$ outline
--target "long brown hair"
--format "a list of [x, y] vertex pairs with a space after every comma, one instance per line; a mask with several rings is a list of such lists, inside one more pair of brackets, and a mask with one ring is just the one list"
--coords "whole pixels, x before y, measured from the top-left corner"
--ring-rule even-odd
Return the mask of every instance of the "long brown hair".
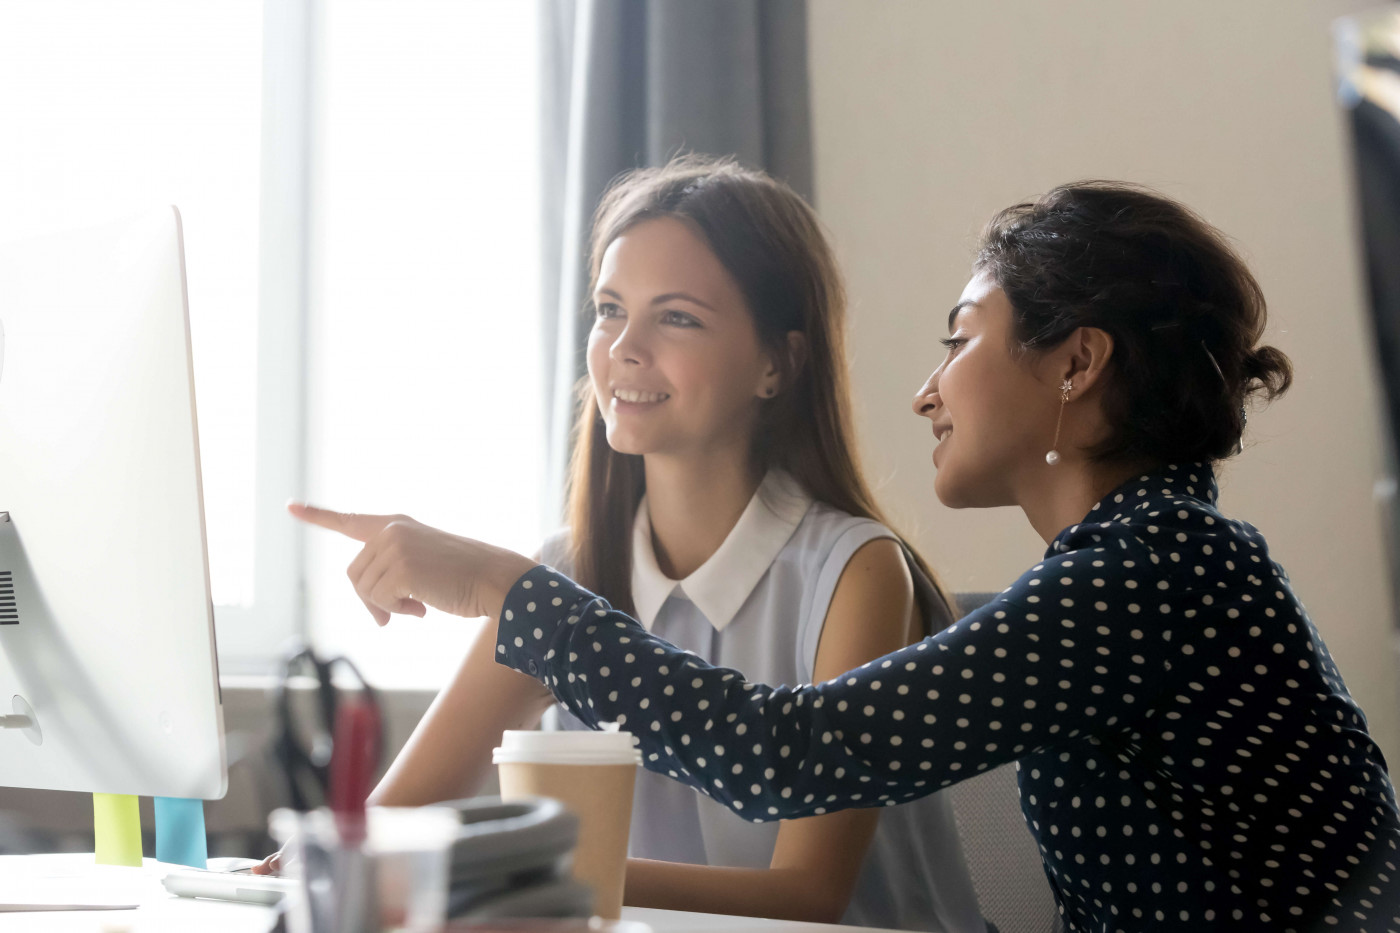
[[[591, 243], [590, 296], [596, 286], [604, 252], [626, 230], [643, 221], [661, 217], [678, 218], [698, 232], [744, 294], [761, 342], [783, 371], [779, 395], [762, 401], [752, 454], [759, 469], [779, 468], [794, 477], [813, 499], [850, 514], [888, 524], [864, 480], [855, 451], [844, 340], [846, 295], [837, 264], [815, 213], [793, 190], [763, 173], [746, 169], [732, 159], [687, 155], [662, 167], [633, 170], [615, 180], [603, 197], [595, 215]], [[626, 613], [635, 611], [630, 584], [632, 528], [645, 486], [642, 456], [617, 453], [609, 445], [590, 379], [581, 382], [568, 499], [573, 577]], [[796, 366], [787, 350], [787, 334], [794, 330], [805, 336], [805, 356]], [[922, 557], [909, 547], [912, 561], [929, 577], [950, 611], [953, 603]], [[925, 620], [933, 607], [920, 606]]]

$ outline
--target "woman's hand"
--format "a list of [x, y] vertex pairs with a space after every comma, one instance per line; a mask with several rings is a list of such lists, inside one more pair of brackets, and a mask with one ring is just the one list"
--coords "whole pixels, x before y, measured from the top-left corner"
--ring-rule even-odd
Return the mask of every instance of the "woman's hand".
[[374, 515], [342, 513], [293, 502], [287, 508], [296, 518], [342, 534], [364, 543], [364, 547], [346, 571], [356, 592], [378, 624], [385, 625], [393, 612], [423, 617], [428, 606], [463, 617], [498, 616], [509, 588], [536, 563], [519, 554], [429, 527], [402, 515]]
[[249, 869], [250, 873], [257, 875], [279, 875], [283, 867], [282, 861], [282, 851], [280, 851], [268, 856], [261, 862], [253, 866]]

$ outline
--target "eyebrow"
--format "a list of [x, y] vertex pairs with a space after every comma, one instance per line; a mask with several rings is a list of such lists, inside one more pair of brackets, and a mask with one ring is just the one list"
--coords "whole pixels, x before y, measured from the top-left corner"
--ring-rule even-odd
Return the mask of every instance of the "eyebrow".
[[954, 329], [955, 320], [960, 312], [964, 309], [977, 306], [977, 302], [972, 300], [964, 300], [955, 305], [950, 312], [948, 318], [948, 331], [951, 333]]
[[[712, 312], [718, 313], [711, 305], [685, 292], [672, 292], [657, 296], [652, 300], [651, 305], [658, 305], [675, 300], [682, 300], [704, 308]], [[623, 300], [622, 296], [614, 290], [607, 288], [600, 288], [599, 294], [606, 295], [619, 301]]]

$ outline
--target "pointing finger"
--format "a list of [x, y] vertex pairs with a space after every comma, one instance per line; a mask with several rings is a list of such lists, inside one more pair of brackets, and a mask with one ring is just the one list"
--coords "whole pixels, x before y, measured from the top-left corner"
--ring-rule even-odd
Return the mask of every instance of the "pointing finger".
[[303, 521], [347, 536], [361, 542], [368, 542], [388, 524], [402, 517], [396, 516], [344, 513], [317, 507], [304, 503], [292, 501], [287, 504], [289, 513]]

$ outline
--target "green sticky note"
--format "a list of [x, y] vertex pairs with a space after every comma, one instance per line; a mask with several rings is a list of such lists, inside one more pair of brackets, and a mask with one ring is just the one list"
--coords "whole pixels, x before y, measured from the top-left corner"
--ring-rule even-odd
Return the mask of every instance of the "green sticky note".
[[96, 863], [102, 864], [140, 867], [142, 863], [142, 842], [138, 800], [135, 795], [93, 794]]

